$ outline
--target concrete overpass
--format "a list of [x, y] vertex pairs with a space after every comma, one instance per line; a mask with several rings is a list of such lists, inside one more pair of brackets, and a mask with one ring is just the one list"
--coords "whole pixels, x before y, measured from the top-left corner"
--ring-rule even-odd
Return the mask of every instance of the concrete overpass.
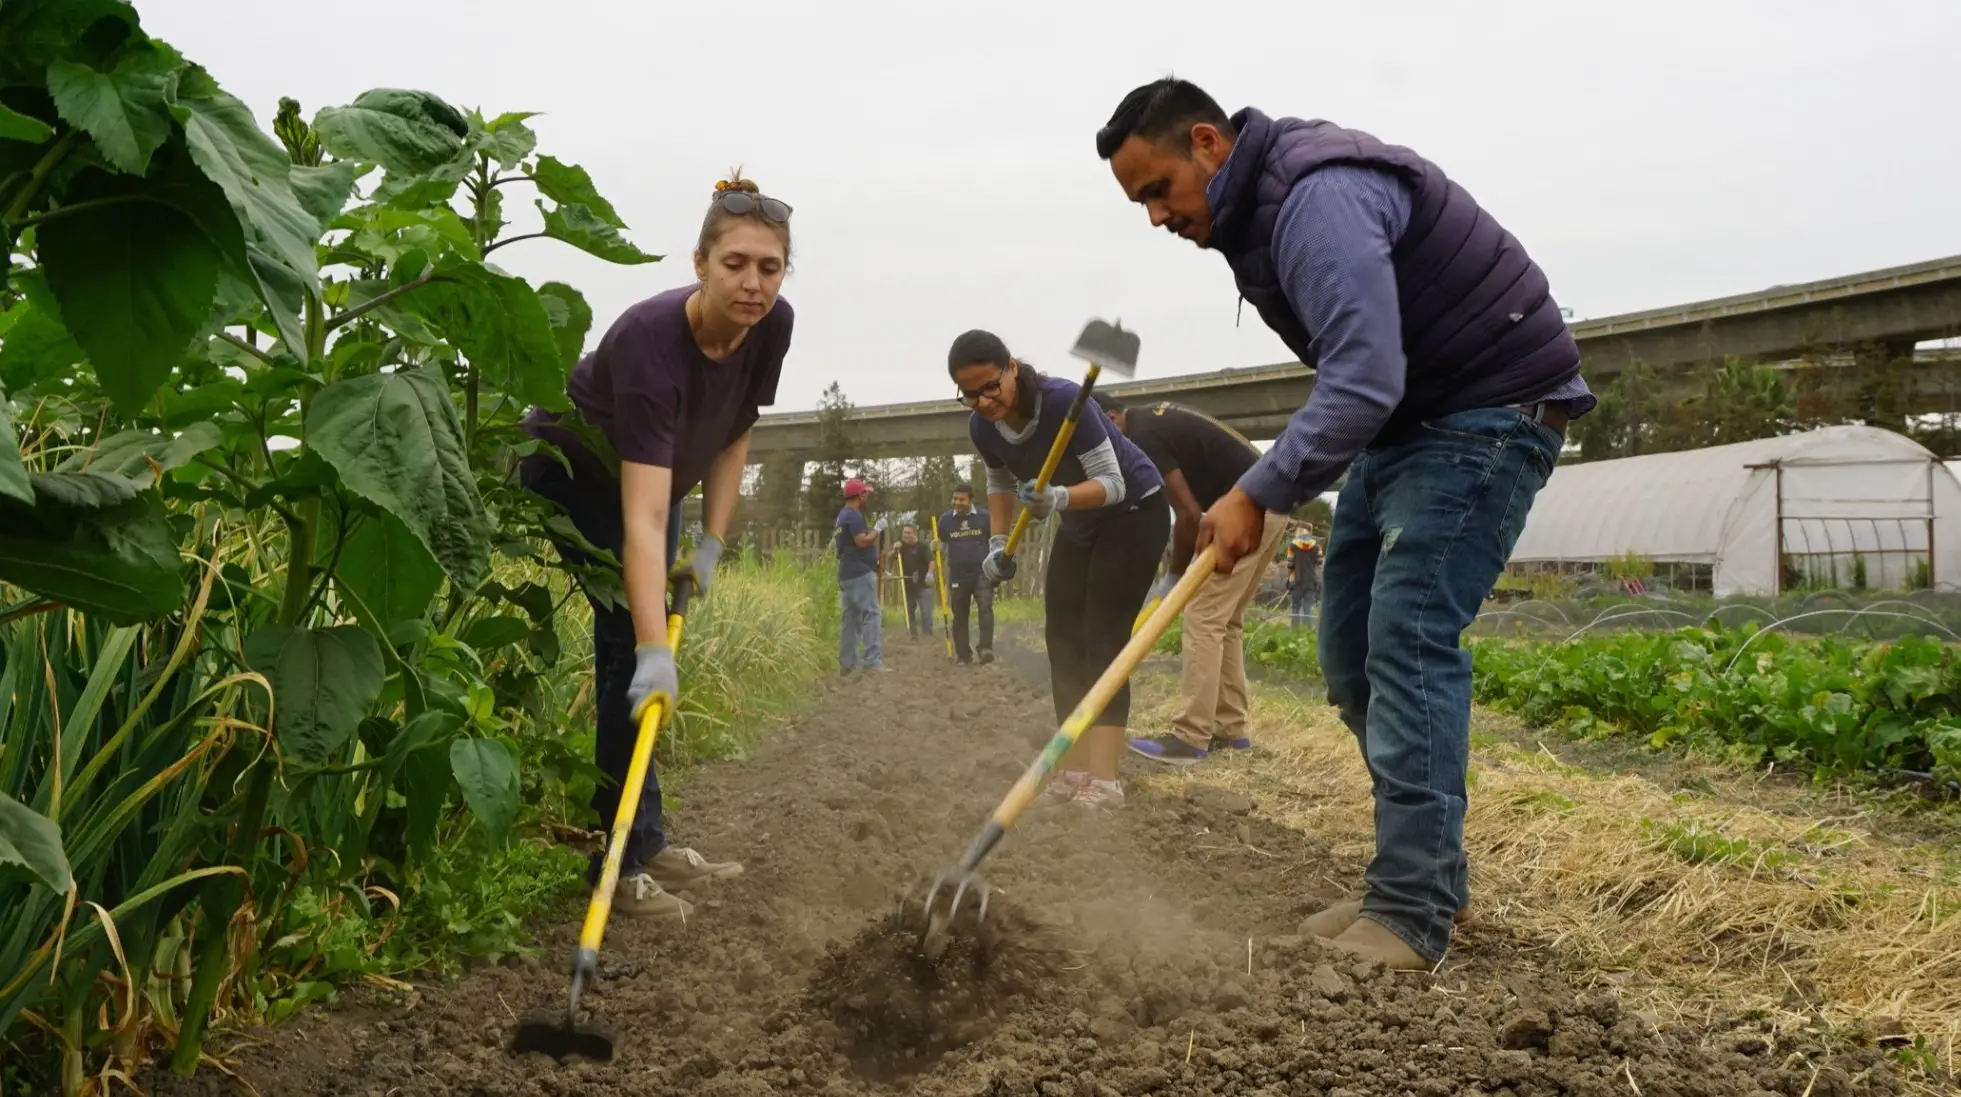
[[[1657, 369], [1727, 360], [1788, 360], [1829, 350], [1893, 360], [1910, 356], [1915, 342], [1961, 335], [1961, 255], [1908, 265], [1665, 308], [1575, 322], [1572, 327], [1584, 357], [1587, 378], [1601, 384], [1635, 360]], [[1312, 368], [1296, 362], [1112, 384], [1108, 390], [1131, 401], [1169, 399], [1200, 408], [1256, 440], [1273, 439], [1312, 389]], [[851, 430], [861, 456], [884, 458], [968, 454], [967, 411], [950, 399], [856, 408]], [[751, 459], [757, 463], [811, 456], [817, 447], [818, 419], [815, 411], [764, 415], [752, 440]], [[1961, 399], [1961, 365], [1943, 360], [1920, 368], [1940, 375], [1930, 387]], [[1943, 399], [1939, 411], [1955, 407]]]

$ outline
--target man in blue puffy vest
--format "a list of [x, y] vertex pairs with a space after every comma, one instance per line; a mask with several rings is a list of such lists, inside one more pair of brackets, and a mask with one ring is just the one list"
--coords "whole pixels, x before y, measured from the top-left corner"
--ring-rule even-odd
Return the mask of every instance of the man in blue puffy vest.
[[1166, 78], [1132, 90], [1097, 135], [1097, 149], [1130, 199], [1146, 208], [1152, 224], [1226, 257], [1241, 297], [1317, 376], [1312, 394], [1270, 449], [1201, 520], [1199, 547], [1217, 547], [1221, 571], [1257, 549], [1267, 513], [1291, 511], [1347, 474], [1325, 549], [1320, 655], [1331, 701], [1358, 738], [1375, 787], [1376, 846], [1363, 897], [1319, 911], [1303, 928], [1337, 947], [1400, 969], [1429, 968], [1442, 959], [1469, 894], [1463, 843], [1472, 661], [1458, 641], [1495, 582], [1563, 445], [1565, 424], [1596, 402], [1580, 375], [1580, 355], [1542, 272], [1517, 240], [1441, 169], [1410, 150], [1325, 121], [1270, 117], [1251, 107], [1231, 115], [1190, 82]]

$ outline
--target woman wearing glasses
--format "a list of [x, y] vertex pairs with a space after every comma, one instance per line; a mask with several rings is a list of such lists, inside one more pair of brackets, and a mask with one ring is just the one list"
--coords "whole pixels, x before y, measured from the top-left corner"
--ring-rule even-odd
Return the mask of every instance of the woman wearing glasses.
[[[519, 475], [525, 487], [559, 506], [586, 542], [612, 553], [624, 566], [625, 609], [586, 588], [593, 612], [596, 765], [608, 776], [591, 800], [602, 826], [610, 828], [643, 710], [658, 695], [677, 696], [676, 668], [666, 637], [666, 588], [679, 543], [682, 499], [697, 485], [704, 485], [703, 536], [674, 574], [692, 581], [696, 593], [708, 593], [738, 495], [752, 429], [762, 407], [772, 404], [794, 324], [790, 303], [778, 297], [790, 258], [789, 205], [761, 194], [754, 181], [739, 178], [718, 183], [694, 250], [695, 280], [629, 307], [570, 374], [567, 391], [573, 411], [560, 415], [534, 408], [525, 424], [532, 435], [559, 447], [571, 470], [544, 452], [524, 458]], [[668, 846], [658, 780], [650, 770], [625, 850], [615, 909], [634, 915], [680, 919], [693, 908], [675, 892], [742, 871], [740, 864], [710, 862], [693, 850]], [[575, 570], [599, 563], [570, 539], [553, 538], [560, 557]], [[588, 886], [597, 882], [601, 855], [593, 855]]]
[[[1145, 455], [1111, 426], [1093, 400], [1084, 408], [1050, 484], [1038, 493], [1033, 485], [1080, 386], [1062, 378], [1046, 377], [1013, 356], [994, 334], [974, 329], [955, 339], [947, 363], [962, 404], [973, 409], [969, 433], [985, 464], [992, 536], [983, 577], [996, 584], [1013, 577], [1016, 564], [1004, 551], [1018, 501], [1037, 521], [1062, 513], [1045, 575], [1045, 630], [1056, 719], [1065, 719], [1129, 640], [1131, 627], [1150, 587], [1168, 539], [1171, 521], [1159, 473]], [[1051, 806], [1067, 801], [1091, 810], [1121, 806], [1124, 792], [1117, 774], [1129, 709], [1129, 684], [1118, 689], [1094, 726], [1064, 755], [1037, 804]]]

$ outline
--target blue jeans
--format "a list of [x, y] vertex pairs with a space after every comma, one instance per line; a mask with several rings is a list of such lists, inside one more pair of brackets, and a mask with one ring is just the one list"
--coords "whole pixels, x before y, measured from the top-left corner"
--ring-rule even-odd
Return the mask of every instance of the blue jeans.
[[1339, 495], [1325, 560], [1319, 651], [1330, 700], [1359, 740], [1373, 783], [1376, 852], [1367, 869], [1363, 915], [1384, 925], [1432, 963], [1442, 958], [1450, 940], [1454, 913], [1468, 902], [1468, 864], [1463, 849], [1473, 661], [1459, 641], [1497, 580], [1522, 530], [1534, 498], [1552, 472], [1563, 439], [1514, 409], [1476, 409], [1432, 420], [1359, 455]]
[[1301, 627], [1309, 623], [1315, 606], [1319, 599], [1320, 589], [1298, 584], [1289, 594], [1290, 610], [1290, 626]]
[[937, 600], [937, 585], [906, 583], [904, 588], [909, 636], [916, 638], [922, 634], [929, 637], [933, 634], [932, 622]]
[[[839, 646], [840, 669], [848, 671], [861, 667], [869, 669], [882, 665], [882, 612], [878, 600], [877, 576], [871, 572], [854, 578], [838, 580], [842, 612]], [[862, 660], [859, 654], [862, 642]]]
[[[593, 620], [595, 764], [609, 778], [597, 784], [590, 804], [609, 835], [638, 733], [627, 694], [635, 668], [636, 636], [631, 612], [623, 607], [599, 602], [588, 594]], [[619, 483], [611, 480], [574, 479], [554, 459], [533, 455], [520, 464], [521, 485], [560, 506], [586, 541], [619, 557], [623, 554], [624, 533]], [[623, 855], [622, 878], [629, 877], [666, 847], [662, 794], [656, 770], [650, 764]], [[593, 566], [599, 562], [570, 542], [553, 539], [559, 555], [569, 565]], [[666, 545], [667, 559], [672, 566], [678, 552], [681, 524], [681, 507], [671, 507]], [[588, 870], [589, 883], [596, 884], [603, 853], [594, 853]]]

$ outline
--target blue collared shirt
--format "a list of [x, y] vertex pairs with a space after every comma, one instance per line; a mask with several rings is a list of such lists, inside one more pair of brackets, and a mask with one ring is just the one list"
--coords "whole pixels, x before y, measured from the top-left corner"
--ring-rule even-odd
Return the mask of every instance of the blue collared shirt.
[[[1295, 313], [1310, 333], [1318, 371], [1313, 391], [1266, 454], [1240, 480], [1238, 486], [1268, 511], [1287, 512], [1328, 490], [1381, 429], [1404, 396], [1408, 365], [1403, 349], [1397, 278], [1391, 254], [1411, 218], [1412, 194], [1402, 178], [1390, 171], [1353, 164], [1332, 164], [1312, 172], [1297, 182], [1281, 209], [1276, 225], [1273, 255], [1280, 282]], [[1584, 380], [1577, 375], [1536, 399], [1564, 403], [1571, 418], [1586, 413], [1597, 402]], [[1207, 188], [1208, 199], [1216, 210], [1246, 145], [1238, 145]]]

